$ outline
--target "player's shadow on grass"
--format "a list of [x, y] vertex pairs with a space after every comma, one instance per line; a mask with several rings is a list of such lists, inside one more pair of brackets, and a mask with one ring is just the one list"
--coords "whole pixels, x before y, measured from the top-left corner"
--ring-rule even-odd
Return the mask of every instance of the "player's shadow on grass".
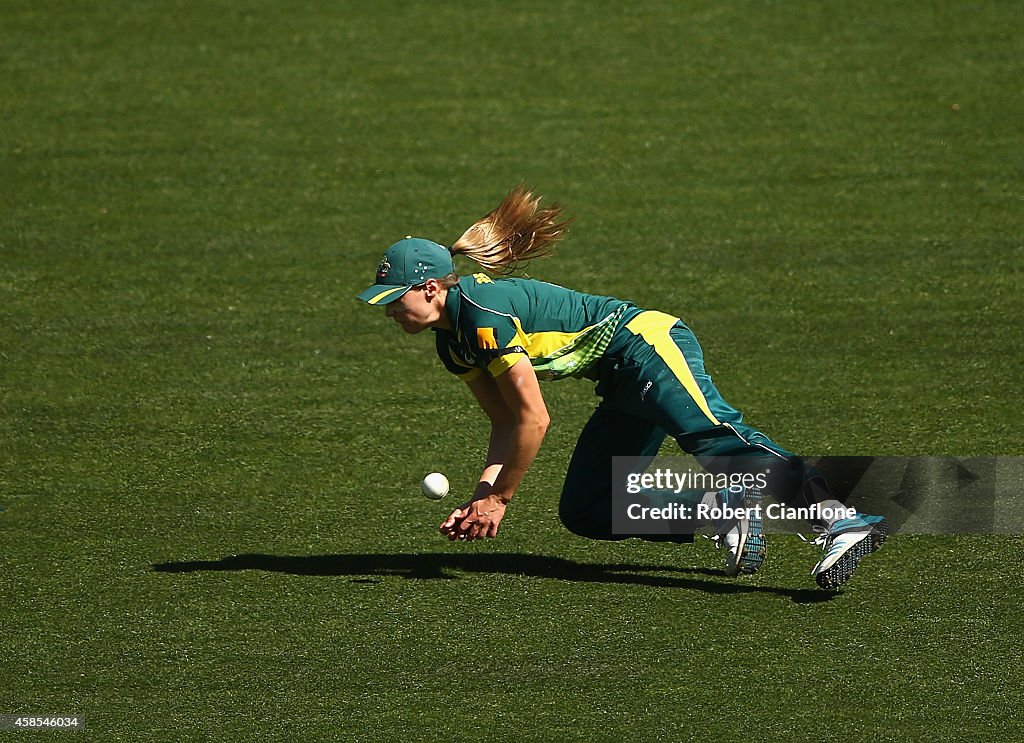
[[[582, 563], [558, 557], [512, 553], [461, 554], [441, 553], [409, 554], [381, 554], [368, 553], [304, 556], [290, 556], [259, 554], [242, 554], [211, 561], [191, 561], [160, 563], [153, 566], [154, 571], [172, 573], [257, 570], [305, 576], [351, 576], [361, 582], [372, 582], [373, 576], [396, 576], [420, 580], [457, 579], [459, 572], [513, 575], [581, 582], [613, 583], [699, 591], [717, 594], [766, 593], [788, 597], [796, 603], [817, 603], [830, 600], [838, 594], [815, 589], [793, 589], [756, 585], [725, 577], [724, 573], [706, 568], [669, 568], [657, 565]], [[681, 577], [665, 573], [685, 573], [706, 575], [720, 580]]]

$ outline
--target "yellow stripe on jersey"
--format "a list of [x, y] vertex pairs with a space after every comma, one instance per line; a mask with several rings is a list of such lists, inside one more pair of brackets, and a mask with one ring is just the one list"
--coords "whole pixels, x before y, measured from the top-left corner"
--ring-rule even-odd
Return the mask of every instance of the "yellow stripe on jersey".
[[456, 376], [463, 381], [467, 383], [475, 379], [482, 373], [481, 369], [470, 365], [453, 353], [450, 356], [452, 362], [463, 371], [456, 372]]
[[[493, 377], [499, 376], [510, 369], [523, 358], [528, 356], [522, 353], [514, 352], [510, 352], [496, 357], [487, 366], [488, 373]], [[515, 317], [511, 317], [516, 329], [516, 333], [506, 346], [508, 348], [519, 346], [526, 349], [526, 336], [523, 331], [519, 318]], [[494, 348], [498, 347], [496, 341]]]
[[497, 350], [498, 346], [496, 335], [496, 328], [492, 327], [479, 327], [477, 330], [477, 343], [479, 348]]
[[681, 350], [669, 335], [669, 331], [678, 319], [664, 313], [653, 311], [646, 311], [637, 316], [626, 325], [627, 329], [635, 335], [642, 337], [655, 351], [671, 370], [706, 417], [715, 425], [721, 425], [720, 421], [714, 416]]
[[594, 326], [589, 326], [579, 331], [574, 332], [546, 331], [524, 334], [526, 342], [523, 344], [531, 358], [543, 358], [553, 356], [556, 352], [572, 343], [576, 338], [590, 330]]
[[[594, 325], [588, 326], [578, 331], [571, 332], [557, 331], [540, 331], [532, 333], [524, 333], [520, 319], [512, 317], [517, 332], [507, 347], [519, 346], [526, 351], [525, 356], [532, 359], [541, 359], [553, 356], [560, 350], [568, 346], [577, 338], [593, 329]], [[488, 370], [492, 376], [497, 376], [508, 370], [524, 357], [523, 353], [508, 353], [493, 360], [488, 366]], [[486, 330], [491, 332], [492, 328], [479, 328], [477, 340], [481, 339], [480, 332]], [[485, 346], [481, 343], [482, 348], [492, 346]]]
[[520, 346], [526, 350], [528, 354], [516, 353], [508, 353], [492, 361], [488, 366], [489, 373], [493, 376], [497, 376], [505, 372], [523, 358], [543, 358], [566, 346], [574, 339], [590, 328], [577, 332], [544, 331], [528, 334], [523, 332], [518, 318], [516, 318], [517, 333], [508, 346]]
[[509, 352], [498, 357], [491, 361], [487, 367], [489, 373], [493, 378], [499, 376], [510, 369], [523, 358], [528, 358], [526, 355], [518, 352]]

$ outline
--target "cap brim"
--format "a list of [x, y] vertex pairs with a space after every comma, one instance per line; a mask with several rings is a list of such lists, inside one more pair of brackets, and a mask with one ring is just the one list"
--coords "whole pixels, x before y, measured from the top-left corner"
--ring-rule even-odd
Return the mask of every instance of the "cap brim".
[[399, 298], [412, 288], [412, 285], [374, 285], [356, 295], [358, 299], [372, 305], [386, 304]]

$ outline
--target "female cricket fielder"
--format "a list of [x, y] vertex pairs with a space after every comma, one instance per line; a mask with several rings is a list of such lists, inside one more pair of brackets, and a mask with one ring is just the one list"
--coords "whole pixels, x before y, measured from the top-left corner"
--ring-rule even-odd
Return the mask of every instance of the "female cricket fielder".
[[[557, 205], [541, 208], [539, 199], [520, 186], [509, 193], [497, 208], [474, 224], [449, 249], [423, 238], [407, 238], [389, 246], [377, 270], [375, 284], [357, 296], [371, 305], [385, 305], [386, 313], [410, 335], [433, 329], [439, 358], [447, 369], [466, 383], [492, 425], [486, 463], [472, 499], [453, 511], [439, 529], [451, 539], [495, 537], [507, 506], [538, 451], [550, 421], [538, 381], [574, 376], [595, 380], [601, 401], [581, 432], [566, 475], [558, 512], [568, 530], [591, 539], [622, 539], [612, 528], [612, 457], [624, 455], [652, 460], [667, 434], [711, 472], [763, 471], [766, 459], [774, 460], [787, 482], [767, 489], [783, 500], [818, 506], [822, 516], [812, 521], [824, 553], [812, 571], [821, 588], [837, 588], [851, 576], [860, 560], [881, 546], [888, 532], [884, 517], [859, 514], [829, 517], [845, 508], [831, 497], [823, 480], [794, 455], [742, 421], [741, 413], [726, 403], [704, 370], [702, 351], [693, 333], [679, 318], [613, 298], [590, 295], [528, 278], [492, 278], [487, 272], [459, 278], [452, 256], [464, 255], [492, 274], [508, 275], [532, 259], [546, 255], [569, 226]], [[715, 521], [718, 545], [727, 547], [726, 571], [732, 575], [757, 571], [767, 550], [759, 508], [762, 493], [755, 487], [739, 487], [706, 494], [719, 506], [742, 507], [741, 517]], [[641, 537], [659, 541], [691, 541], [689, 534]]]

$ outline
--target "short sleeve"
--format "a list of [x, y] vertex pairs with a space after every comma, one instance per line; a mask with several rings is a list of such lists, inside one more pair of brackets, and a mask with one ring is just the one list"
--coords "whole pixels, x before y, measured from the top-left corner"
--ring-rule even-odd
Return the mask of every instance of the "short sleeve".
[[437, 354], [442, 363], [448, 371], [466, 382], [470, 382], [481, 374], [482, 370], [467, 363], [456, 354], [451, 345], [452, 335], [444, 331], [436, 331], [435, 336], [435, 342]]
[[476, 356], [483, 361], [488, 374], [493, 377], [500, 376], [527, 355], [525, 351], [526, 341], [519, 319], [510, 313], [505, 313], [489, 309], [476, 308], [468, 313], [470, 322], [466, 332]]

